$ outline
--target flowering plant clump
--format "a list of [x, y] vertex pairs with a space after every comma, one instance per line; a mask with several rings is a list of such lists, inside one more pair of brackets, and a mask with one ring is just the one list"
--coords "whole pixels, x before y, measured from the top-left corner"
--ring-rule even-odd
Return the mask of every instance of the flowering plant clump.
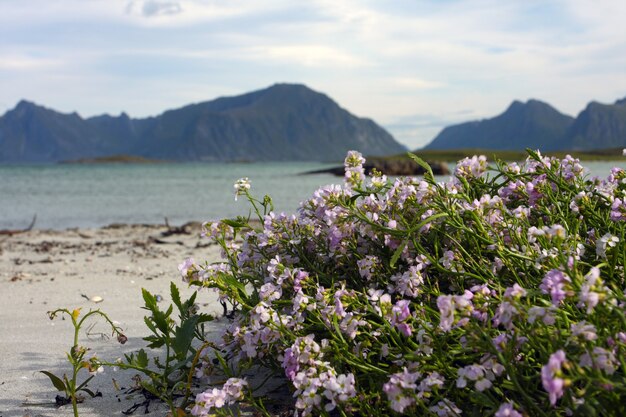
[[[256, 200], [249, 193], [249, 181], [236, 187], [238, 195], [246, 195], [263, 223], [257, 231], [243, 218], [206, 225], [206, 233], [223, 247], [224, 262], [213, 264], [186, 263], [182, 274], [192, 285], [217, 289], [234, 310], [234, 320], [224, 335], [218, 356], [231, 369], [262, 365], [283, 374], [292, 390], [296, 415], [390, 415], [483, 416], [624, 415], [626, 411], [626, 299], [624, 282], [626, 199], [626, 171], [615, 168], [605, 180], [587, 178], [579, 161], [568, 156], [561, 160], [530, 152], [524, 164], [497, 163], [491, 171], [484, 156], [461, 160], [451, 180], [437, 183], [427, 165], [414, 156], [428, 171], [424, 178], [400, 178], [390, 182], [382, 175], [364, 176], [362, 155], [351, 151], [346, 159], [345, 185], [322, 187], [292, 215], [274, 214], [268, 208], [270, 199]], [[214, 389], [199, 395], [193, 414], [202, 415], [220, 410], [220, 406], [247, 396], [246, 380], [230, 378], [222, 390]]]

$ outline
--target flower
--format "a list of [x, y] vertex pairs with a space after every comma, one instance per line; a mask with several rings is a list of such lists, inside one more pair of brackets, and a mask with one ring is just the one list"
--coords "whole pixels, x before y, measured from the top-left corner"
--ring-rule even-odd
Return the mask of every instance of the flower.
[[402, 371], [403, 372], [392, 374], [388, 382], [383, 385], [383, 390], [390, 402], [390, 407], [395, 411], [401, 413], [416, 402], [415, 393], [417, 386], [416, 381], [420, 378], [421, 374], [418, 372], [410, 372], [405, 366]]
[[497, 417], [523, 417], [523, 415], [517, 411], [515, 409], [512, 402], [507, 402], [502, 404], [501, 404], [494, 416]]
[[251, 184], [249, 179], [246, 177], [237, 180], [234, 185], [235, 193], [235, 201], [239, 195], [245, 195], [250, 188], [251, 188]]
[[550, 294], [552, 299], [552, 303], [556, 306], [568, 296], [571, 292], [566, 290], [567, 286], [572, 280], [563, 272], [556, 269], [551, 269], [545, 276], [540, 286], [543, 293]]
[[194, 264], [195, 263], [193, 258], [186, 258], [182, 263], [178, 265], [178, 269], [183, 279], [186, 279], [188, 275], [188, 272], [193, 268]]
[[596, 253], [598, 257], [606, 259], [607, 257], [606, 251], [609, 248], [615, 247], [620, 240], [618, 237], [613, 235], [609, 233], [607, 233], [596, 241]]
[[233, 378], [229, 378], [221, 389], [215, 388], [210, 389], [201, 393], [196, 396], [195, 404], [191, 411], [192, 415], [197, 416], [208, 416], [210, 411], [213, 409], [218, 409], [242, 399], [244, 395], [244, 390], [248, 384], [245, 379]]
[[566, 383], [564, 379], [560, 377], [562, 375], [561, 368], [566, 360], [566, 356], [564, 350], [559, 350], [550, 356], [548, 363], [542, 367], [541, 372], [542, 385], [549, 395], [550, 404], [554, 406], [557, 400], [563, 396]]

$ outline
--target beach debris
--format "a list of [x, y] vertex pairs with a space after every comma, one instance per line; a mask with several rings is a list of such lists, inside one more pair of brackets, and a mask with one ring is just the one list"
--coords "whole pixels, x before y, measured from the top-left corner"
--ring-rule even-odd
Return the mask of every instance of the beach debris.
[[166, 218], [165, 216], [164, 221], [167, 230], [160, 233], [162, 237], [167, 237], [172, 235], [181, 234], [190, 235], [192, 227], [197, 226], [199, 223], [190, 222], [178, 227], [170, 226], [167, 216]]
[[31, 274], [22, 272], [19, 272], [9, 279], [10, 282], [15, 282], [20, 281], [24, 279], [27, 279], [31, 277]]
[[104, 299], [100, 296], [94, 296], [90, 297], [85, 294], [81, 294], [81, 296], [89, 301], [96, 303], [99, 303], [103, 301]]
[[6, 229], [0, 230], [0, 235], [3, 235], [12, 236], [16, 234], [24, 233], [29, 231], [33, 228], [36, 221], [37, 215], [35, 214], [30, 224], [27, 228], [23, 229]]
[[156, 244], [173, 244], [185, 246], [185, 243], [181, 241], [167, 241], [160, 239], [152, 237], [151, 238], [150, 236], [149, 241]]

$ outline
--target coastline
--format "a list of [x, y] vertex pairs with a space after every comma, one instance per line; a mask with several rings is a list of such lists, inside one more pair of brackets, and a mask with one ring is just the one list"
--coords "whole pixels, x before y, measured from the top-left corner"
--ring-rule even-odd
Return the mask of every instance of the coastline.
[[[170, 305], [169, 286], [172, 281], [180, 288], [183, 298], [193, 292], [181, 281], [177, 266], [187, 257], [210, 261], [219, 260], [219, 248], [200, 237], [199, 223], [190, 226], [186, 233], [163, 234], [175, 229], [156, 225], [119, 225], [91, 229], [41, 230], [36, 229], [8, 236], [0, 236], [0, 293], [4, 295], [0, 308], [0, 417], [25, 416], [72, 416], [71, 404], [56, 408], [54, 402], [57, 392], [41, 370], [46, 370], [58, 375], [71, 371], [65, 355], [71, 346], [73, 330], [70, 320], [58, 318], [51, 322], [46, 313], [57, 308], [82, 309], [83, 314], [92, 309], [100, 309], [120, 325], [129, 340], [124, 346], [105, 336], [106, 328], [98, 319], [87, 337], [85, 327], [79, 337], [79, 343], [91, 349], [89, 353], [112, 362], [128, 353], [144, 348], [148, 344], [141, 339], [148, 334], [143, 318], [146, 313], [143, 309], [142, 288], [162, 296], [161, 306]], [[102, 397], [88, 398], [78, 407], [81, 417], [118, 415], [143, 399], [142, 395], [125, 392], [133, 385], [131, 371], [116, 372], [108, 368], [89, 383], [90, 389], [102, 391]], [[198, 303], [204, 312], [221, 315], [221, 306], [212, 292], [202, 292], [198, 297]], [[135, 415], [165, 416], [168, 412], [164, 405], [153, 401], [145, 415], [143, 407], [135, 411]], [[207, 325], [217, 338], [225, 320], [217, 320]], [[81, 370], [80, 381], [89, 374]]]

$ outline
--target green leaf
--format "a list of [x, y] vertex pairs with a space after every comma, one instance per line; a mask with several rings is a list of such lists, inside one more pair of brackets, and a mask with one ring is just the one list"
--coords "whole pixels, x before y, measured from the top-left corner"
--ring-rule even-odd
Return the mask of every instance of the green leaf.
[[78, 386], [77, 391], [83, 389], [94, 377], [94, 375], [91, 375], [90, 377], [86, 379], [83, 383]]
[[392, 256], [390, 261], [390, 265], [391, 267], [395, 266], [395, 265], [405, 248], [408, 242], [408, 238], [402, 241], [402, 242], [395, 251]]
[[149, 362], [148, 356], [144, 349], [140, 349], [137, 353], [136, 360], [136, 365], [142, 368], [146, 368], [148, 366]]
[[408, 157], [411, 159], [424, 169], [431, 179], [434, 179], [433, 171], [432, 170], [428, 163], [427, 163], [416, 155], [412, 153], [408, 152]]
[[[214, 315], [203, 313], [197, 316], [198, 318], [198, 324], [208, 322], [214, 321], [215, 319]], [[256, 304], [257, 303], [253, 304], [256, 305]]]
[[234, 228], [241, 228], [249, 226], [244, 222], [239, 221], [235, 220], [228, 219], [224, 219], [220, 221], [225, 224]]
[[87, 388], [82, 388], [77, 391], [82, 391], [87, 393], [91, 398], [95, 398], [96, 396], [96, 394], [94, 392]]
[[234, 287], [238, 290], [243, 290], [245, 294], [245, 285], [242, 283], [236, 278], [231, 275], [230, 275], [223, 273], [219, 275], [222, 278], [224, 282], [227, 286]]
[[149, 310], [153, 311], [157, 310], [157, 304], [156, 299], [150, 292], [143, 288], [142, 289], [142, 294], [145, 304], [145, 308]]
[[46, 375], [51, 381], [53, 385], [58, 391], [65, 392], [67, 391], [65, 384], [60, 378], [53, 374], [47, 371], [39, 371], [42, 373]]
[[153, 385], [148, 382], [142, 380], [141, 385], [144, 389], [152, 394], [158, 398], [161, 398], [161, 396], [157, 388]]
[[155, 349], [165, 345], [165, 341], [163, 338], [159, 337], [151, 336], [149, 336], [142, 339], [145, 341], [150, 343], [146, 346], [152, 349]]
[[176, 328], [175, 335], [174, 339], [172, 343], [172, 347], [180, 359], [185, 358], [188, 351], [194, 338], [195, 330], [199, 317], [195, 316], [183, 322], [181, 326]]
[[[169, 328], [168, 322], [167, 317], [168, 319], [169, 314], [165, 313], [162, 312], [157, 310], [158, 311], [153, 311], [152, 320], [158, 329], [159, 330], [164, 334], [168, 334]], [[169, 309], [168, 312], [171, 313], [171, 309]]]
[[421, 222], [415, 226], [411, 228], [410, 233], [411, 234], [415, 233], [417, 231], [423, 227], [427, 224], [439, 218], [448, 216], [448, 213], [437, 213], [425, 219]]
[[151, 317], [144, 317], [144, 321], [147, 327], [155, 334], [157, 334], [157, 330], [152, 321], [150, 318]]
[[172, 300], [177, 307], [181, 313], [183, 309], [180, 297], [180, 293], [174, 282], [172, 281], [170, 285], [170, 291], [172, 299]]

